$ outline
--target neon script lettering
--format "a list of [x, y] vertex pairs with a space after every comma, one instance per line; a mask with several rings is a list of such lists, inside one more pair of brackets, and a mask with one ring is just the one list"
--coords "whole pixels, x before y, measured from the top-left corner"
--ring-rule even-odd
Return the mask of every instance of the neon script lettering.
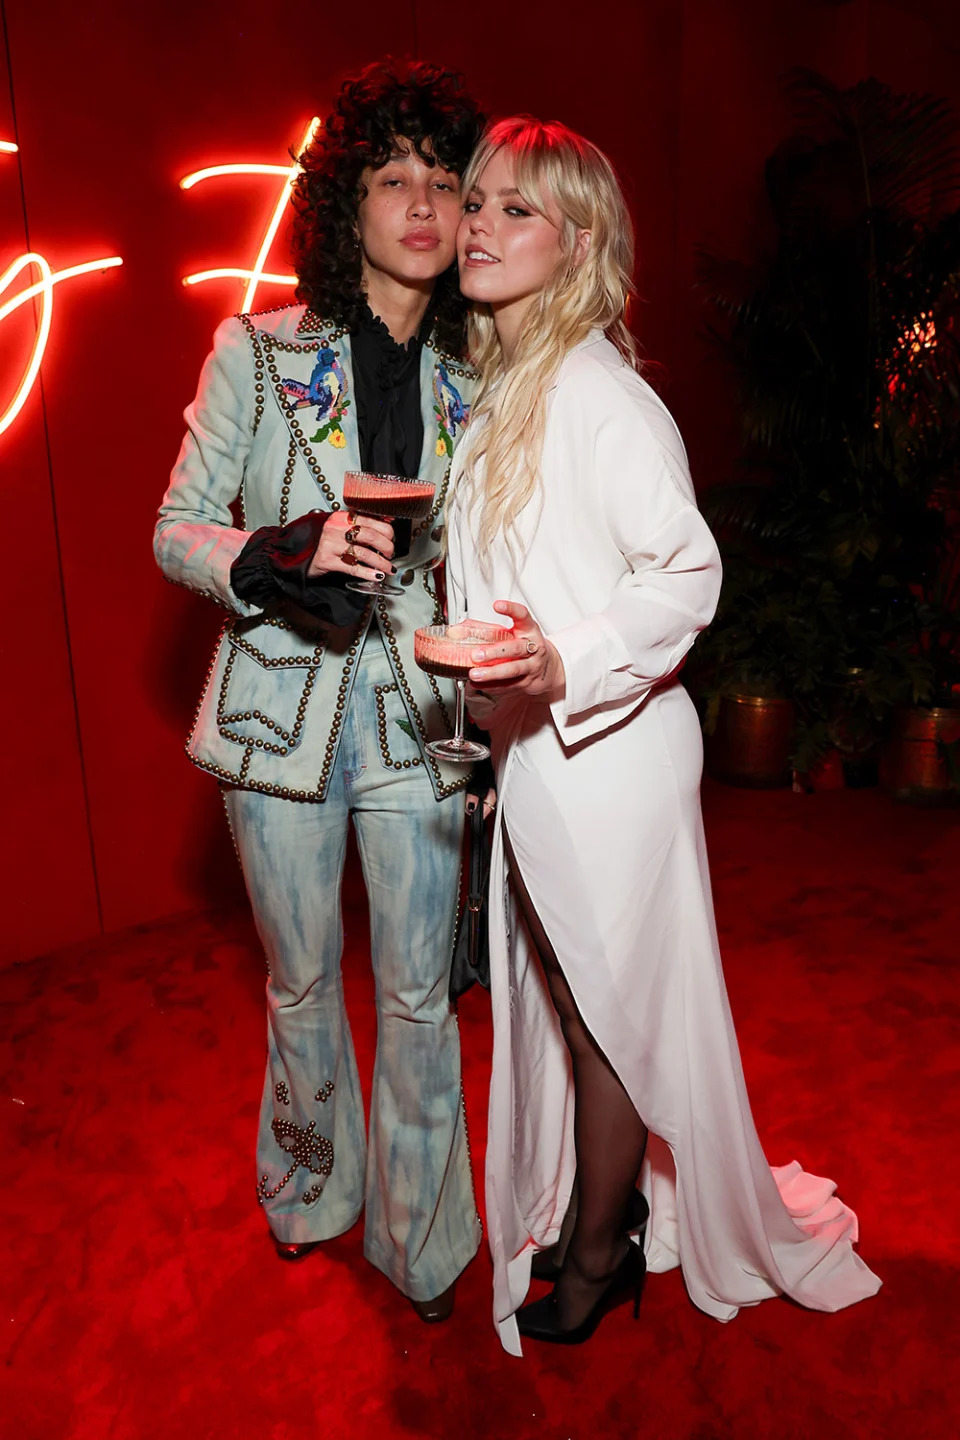
[[[11, 425], [26, 403], [36, 381], [50, 336], [53, 308], [53, 287], [64, 280], [120, 266], [123, 257], [113, 256], [89, 261], [57, 271], [52, 270], [46, 258], [38, 252], [28, 252], [17, 257], [0, 276], [0, 323], [28, 301], [39, 299], [34, 340], [26, 367], [12, 398], [0, 414], [0, 434]], [[246, 282], [241, 307], [245, 311], [251, 310], [260, 284], [291, 286], [296, 283], [296, 276], [267, 272], [266, 265], [300, 168], [299, 164], [285, 165], [246, 163], [209, 166], [185, 176], [180, 182], [181, 189], [189, 190], [202, 181], [230, 174], [274, 176], [281, 180], [280, 193], [260, 242], [252, 268], [224, 267], [184, 276], [183, 284], [189, 286], [220, 278], [237, 279]], [[31, 269], [35, 271], [38, 278], [3, 303], [3, 297], [20, 274]], [[315, 116], [304, 132], [296, 151], [298, 155], [305, 149], [320, 122]], [[18, 153], [15, 142], [0, 140], [0, 155]]]
[[[0, 302], [12, 283], [23, 271], [34, 268], [40, 277], [36, 282], [21, 289], [10, 299], [0, 305], [0, 324], [22, 305], [37, 297], [40, 301], [33, 344], [27, 366], [12, 398], [0, 414], [0, 435], [9, 427], [25, 405], [37, 378], [49, 337], [52, 320], [54, 285], [84, 274], [116, 267], [122, 264], [122, 257], [116, 256], [90, 261], [54, 272], [45, 257], [37, 252], [27, 252], [16, 258], [0, 276]], [[17, 146], [12, 142], [0, 140], [0, 154], [16, 154]]]
[[[261, 240], [253, 268], [223, 267], [192, 274], [183, 278], [183, 284], [189, 286], [220, 278], [240, 279], [246, 282], [240, 309], [245, 312], [252, 309], [257, 290], [261, 284], [291, 286], [296, 283], [296, 276], [267, 272], [265, 267], [275, 238], [290, 198], [290, 193], [300, 169], [298, 162], [290, 166], [251, 163], [215, 165], [193, 172], [180, 180], [180, 188], [189, 190], [202, 181], [223, 175], [261, 175], [282, 177], [279, 197]], [[304, 133], [295, 153], [299, 156], [309, 143], [320, 121], [314, 116]]]

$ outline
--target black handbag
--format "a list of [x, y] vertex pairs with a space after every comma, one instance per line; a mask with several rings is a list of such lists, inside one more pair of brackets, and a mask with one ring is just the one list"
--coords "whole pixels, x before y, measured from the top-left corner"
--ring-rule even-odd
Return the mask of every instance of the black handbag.
[[487, 890], [490, 864], [490, 843], [482, 803], [479, 799], [477, 805], [467, 818], [465, 855], [467, 882], [464, 901], [456, 928], [449, 982], [449, 998], [452, 1004], [476, 982], [489, 990], [490, 981]]

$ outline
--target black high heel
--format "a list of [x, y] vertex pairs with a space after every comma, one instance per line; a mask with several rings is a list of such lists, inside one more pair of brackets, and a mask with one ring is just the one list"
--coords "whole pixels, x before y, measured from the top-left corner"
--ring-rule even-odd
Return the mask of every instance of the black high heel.
[[517, 1324], [521, 1336], [549, 1343], [569, 1345], [581, 1344], [592, 1336], [605, 1314], [632, 1296], [634, 1319], [638, 1318], [646, 1272], [645, 1256], [639, 1246], [630, 1241], [628, 1251], [609, 1278], [593, 1307], [579, 1325], [565, 1329], [561, 1327], [555, 1287], [548, 1296], [522, 1308], [517, 1313]]
[[[537, 1251], [532, 1258], [531, 1267], [531, 1278], [555, 1282], [562, 1271], [562, 1262], [558, 1261], [559, 1241], [553, 1245]], [[627, 1207], [627, 1219], [624, 1229], [626, 1235], [637, 1234], [642, 1235], [649, 1217], [649, 1205], [640, 1190], [634, 1190]]]

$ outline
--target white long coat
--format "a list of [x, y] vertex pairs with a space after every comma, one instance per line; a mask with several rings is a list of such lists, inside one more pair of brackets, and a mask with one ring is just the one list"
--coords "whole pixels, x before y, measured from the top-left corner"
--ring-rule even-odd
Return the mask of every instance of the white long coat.
[[[501, 830], [505, 822], [525, 881], [588, 1027], [610, 1060], [651, 1133], [640, 1184], [652, 1207], [645, 1243], [651, 1272], [680, 1264], [693, 1302], [719, 1320], [778, 1292], [814, 1309], [835, 1310], [875, 1293], [880, 1283], [853, 1250], [857, 1217], [834, 1196], [834, 1183], [804, 1174], [797, 1163], [771, 1172], [754, 1129], [721, 969], [699, 803], [702, 749], [698, 720], [676, 671], [696, 635], [712, 619], [721, 581], [716, 542], [696, 508], [683, 442], [667, 409], [598, 330], [566, 356], [549, 398], [540, 497], [519, 518], [519, 572], [501, 540], [479, 561], [474, 522], [458, 489], [450, 508], [448, 579], [452, 616], [498, 621], [494, 599], [524, 603], [560, 652], [566, 673], [566, 696], [555, 704], [478, 701], [474, 716], [491, 730], [499, 793], [491, 876], [490, 933], [494, 1041], [486, 1177], [488, 1232], [494, 1260], [494, 1318], [507, 1351], [521, 1354], [514, 1313], [527, 1295], [532, 1250], [556, 1240], [574, 1180], [573, 1096], [568, 1057], [540, 970], [510, 907]], [[455, 477], [470, 446], [470, 432], [455, 464]]]

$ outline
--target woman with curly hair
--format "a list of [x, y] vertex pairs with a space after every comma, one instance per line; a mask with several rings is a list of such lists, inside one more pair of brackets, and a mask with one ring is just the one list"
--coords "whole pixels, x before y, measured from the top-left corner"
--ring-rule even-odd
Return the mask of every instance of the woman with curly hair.
[[[424, 1321], [448, 1317], [456, 1278], [478, 1249], [479, 1234], [462, 1108], [458, 1033], [447, 995], [467, 776], [427, 755], [425, 742], [450, 732], [453, 686], [430, 679], [413, 663], [413, 631], [441, 617], [433, 570], [451, 459], [466, 417], [474, 378], [463, 362], [465, 311], [456, 280], [455, 237], [460, 216], [459, 179], [478, 137], [482, 120], [458, 75], [422, 64], [383, 62], [342, 85], [331, 114], [301, 158], [294, 236], [298, 304], [223, 322], [186, 415], [187, 431], [157, 523], [154, 550], [165, 576], [220, 602], [230, 612], [187, 744], [191, 760], [218, 779], [267, 961], [268, 1056], [257, 1146], [257, 1190], [280, 1258], [297, 1261], [365, 1215], [365, 1256], [411, 1299]], [[379, 1026], [368, 1134], [342, 987], [340, 890], [351, 815], [368, 891]], [[353, 515], [343, 505], [343, 475], [357, 469], [434, 481], [437, 495], [430, 516], [414, 525]], [[349, 576], [378, 581], [395, 573], [403, 594], [375, 600], [344, 587]], [[230, 515], [239, 500], [242, 526]]]
[[[770, 1171], [753, 1124], [720, 965], [699, 802], [702, 744], [696, 713], [678, 677], [685, 654], [714, 611], [721, 583], [718, 549], [696, 506], [684, 446], [671, 416], [641, 376], [625, 318], [632, 271], [632, 227], [613, 169], [596, 147], [564, 127], [521, 117], [499, 123], [485, 136], [464, 179], [465, 216], [458, 237], [462, 291], [473, 300], [471, 349], [481, 373], [468, 440], [459, 453], [448, 522], [451, 611], [500, 628], [472, 653], [470, 711], [489, 728], [498, 770], [498, 815], [491, 868], [490, 947], [494, 1040], [487, 1161], [487, 1218], [494, 1258], [496, 1318], [505, 1347], [519, 1354], [519, 1335], [563, 1345], [585, 1341], [609, 1309], [640, 1294], [645, 1272], [681, 1264], [691, 1299], [710, 1315], [729, 1320], [739, 1308], [783, 1292], [811, 1308], [833, 1311], [875, 1293], [880, 1283], [853, 1250], [857, 1218], [835, 1197], [833, 1185], [792, 1165]], [[521, 1309], [538, 1248], [538, 1273], [555, 1277], [553, 1291]], [[555, 1250], [577, 1175], [578, 1203], [563, 1261]], [[647, 1220], [645, 1249], [630, 1242]]]

